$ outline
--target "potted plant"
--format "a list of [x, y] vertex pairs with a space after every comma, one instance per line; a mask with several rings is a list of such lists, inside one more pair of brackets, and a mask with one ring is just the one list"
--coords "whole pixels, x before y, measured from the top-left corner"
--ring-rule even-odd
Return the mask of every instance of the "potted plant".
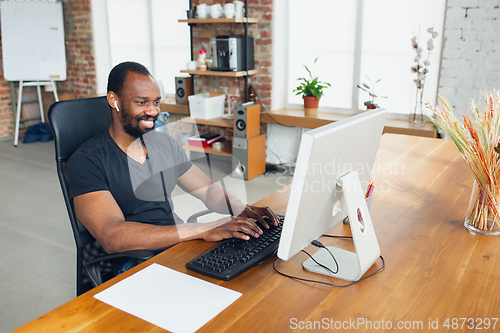
[[375, 109], [380, 107], [375, 103], [375, 98], [379, 97], [380, 98], [388, 98], [385, 96], [377, 96], [375, 93], [375, 84], [382, 80], [380, 79], [374, 82], [367, 76], [367, 78], [369, 81], [372, 87], [371, 87], [365, 83], [360, 84], [362, 85], [357, 85], [358, 88], [368, 93], [371, 98], [371, 100], [365, 101], [364, 104], [367, 108], [368, 109]]
[[[306, 116], [315, 116], [317, 115], [319, 100], [324, 93], [323, 90], [324, 88], [331, 87], [330, 83], [323, 82], [318, 80], [318, 77], [314, 77], [310, 71], [307, 66], [303, 65], [309, 74], [309, 79], [304, 78], [300, 78], [297, 80], [302, 81], [298, 87], [292, 91], [298, 95], [302, 95], [304, 102], [304, 108]], [[319, 57], [317, 57], [314, 62], [315, 65]]]

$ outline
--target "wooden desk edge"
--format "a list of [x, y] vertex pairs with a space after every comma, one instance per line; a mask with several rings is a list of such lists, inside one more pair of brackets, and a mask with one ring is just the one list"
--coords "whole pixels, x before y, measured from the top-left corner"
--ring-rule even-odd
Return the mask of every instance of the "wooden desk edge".
[[[333, 113], [319, 112], [317, 117], [305, 116], [303, 110], [291, 109], [279, 109], [281, 110], [269, 111], [261, 114], [261, 123], [274, 124], [278, 123], [283, 125], [313, 129], [319, 127], [347, 118], [352, 115], [337, 114]], [[437, 128], [431, 123], [426, 123], [426, 125], [421, 127], [410, 126], [408, 121], [395, 119], [387, 119], [384, 129], [384, 133], [402, 134], [436, 138], [437, 136]]]

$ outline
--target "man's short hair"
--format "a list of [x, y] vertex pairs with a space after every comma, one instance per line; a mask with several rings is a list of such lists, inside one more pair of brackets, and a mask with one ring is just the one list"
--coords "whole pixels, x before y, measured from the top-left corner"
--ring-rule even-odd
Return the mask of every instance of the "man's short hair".
[[147, 76], [151, 76], [150, 72], [148, 71], [146, 67], [138, 63], [129, 61], [127, 62], [123, 62], [115, 66], [110, 72], [108, 77], [107, 92], [113, 91], [115, 94], [120, 95], [124, 85], [124, 83], [129, 72], [133, 72]]

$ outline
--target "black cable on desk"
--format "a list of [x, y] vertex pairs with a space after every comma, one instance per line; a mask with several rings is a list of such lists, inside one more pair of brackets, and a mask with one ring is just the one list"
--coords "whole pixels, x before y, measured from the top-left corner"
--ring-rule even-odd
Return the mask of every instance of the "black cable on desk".
[[322, 236], [324, 237], [328, 237], [342, 239], [351, 239], [354, 237], [350, 236], [345, 236], [333, 235], [323, 234]]
[[[366, 279], [382, 271], [385, 267], [385, 261], [381, 255], [380, 258], [382, 261], [382, 266], [374, 272], [368, 275], [357, 280], [344, 285], [338, 285], [331, 283], [315, 280], [306, 279], [290, 275], [279, 271], [276, 267], [276, 262], [278, 258], [277, 256], [273, 262], [273, 269], [278, 273], [286, 277], [301, 281], [315, 283], [341, 288], [345, 287], [350, 286]], [[315, 260], [309, 253], [304, 250], [300, 250], [309, 256], [315, 263], [324, 268], [325, 268], [333, 274], [332, 270], [320, 263]], [[338, 238], [353, 238], [348, 236], [342, 236], [322, 235], [324, 236]], [[313, 240], [313, 245], [319, 247], [325, 247], [318, 245], [322, 243]], [[328, 251], [335, 261], [337, 263], [332, 253]], [[337, 265], [337, 273], [338, 271], [338, 263]]]

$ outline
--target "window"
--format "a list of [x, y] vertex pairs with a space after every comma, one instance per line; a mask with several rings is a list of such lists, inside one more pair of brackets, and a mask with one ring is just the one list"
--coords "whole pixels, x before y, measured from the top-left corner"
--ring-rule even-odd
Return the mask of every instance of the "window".
[[[427, 30], [430, 26], [440, 34], [434, 41], [434, 48], [431, 53], [429, 71], [427, 75], [424, 92], [424, 101], [434, 102], [436, 98], [440, 64], [441, 46], [446, 0], [414, 0], [410, 1], [386, 0], [361, 0], [353, 1], [331, 0], [312, 0], [305, 2], [301, 0], [275, 0], [275, 57], [276, 71], [283, 74], [273, 78], [273, 108], [302, 108], [301, 96], [295, 96], [293, 90], [298, 84], [297, 78], [308, 75], [303, 65], [307, 66], [322, 81], [331, 83], [332, 88], [326, 89], [320, 103], [320, 110], [338, 113], [355, 113], [366, 108], [362, 103], [370, 99], [368, 94], [355, 87], [360, 83], [369, 83], [367, 76], [373, 80], [382, 79], [376, 86], [376, 95], [389, 97], [375, 100], [379, 105], [388, 109], [396, 119], [398, 114], [408, 114], [413, 103], [415, 89], [413, 81], [415, 76], [410, 69], [414, 64], [416, 52], [412, 49], [410, 39], [415, 34], [427, 58], [427, 40], [431, 37]], [[276, 56], [281, 56], [285, 61], [278, 62]], [[315, 57], [319, 57], [317, 64], [313, 65]], [[284, 24], [287, 28], [283, 29], [277, 26]]]
[[102, 93], [106, 91], [107, 76], [112, 67], [123, 61], [135, 61], [145, 65], [160, 84], [166, 94], [175, 94], [175, 86], [174, 77], [178, 76], [181, 69], [185, 69], [185, 65], [190, 59], [190, 38], [188, 25], [181, 23], [177, 20], [186, 16], [187, 1], [169, 0], [93, 0], [92, 5], [97, 73], [98, 79], [98, 92]]

